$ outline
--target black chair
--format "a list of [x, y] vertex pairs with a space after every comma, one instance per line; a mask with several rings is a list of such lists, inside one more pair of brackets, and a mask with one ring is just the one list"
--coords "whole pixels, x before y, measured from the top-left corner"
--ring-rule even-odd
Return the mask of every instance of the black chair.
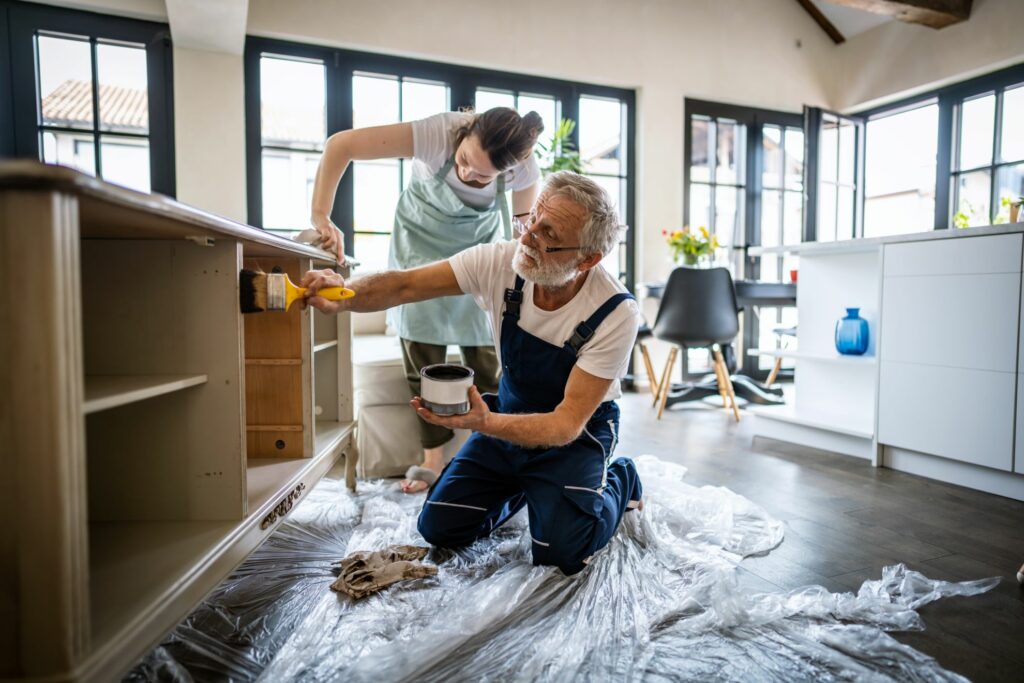
[[[738, 306], [733, 282], [729, 271], [724, 268], [703, 269], [679, 267], [672, 271], [666, 284], [652, 332], [654, 337], [673, 345], [657, 388], [655, 401], [660, 419], [670, 394], [674, 393], [671, 383], [671, 372], [680, 348], [710, 348], [713, 354], [714, 382], [684, 387], [674, 398], [673, 402], [702, 398], [716, 391], [722, 396], [724, 407], [731, 407], [736, 420], [741, 420], [729, 371], [722, 354], [721, 346], [731, 344], [739, 333]], [[646, 349], [641, 342], [641, 351], [645, 358], [645, 363], [649, 364]], [[681, 396], [682, 393], [692, 394], [692, 398]]]

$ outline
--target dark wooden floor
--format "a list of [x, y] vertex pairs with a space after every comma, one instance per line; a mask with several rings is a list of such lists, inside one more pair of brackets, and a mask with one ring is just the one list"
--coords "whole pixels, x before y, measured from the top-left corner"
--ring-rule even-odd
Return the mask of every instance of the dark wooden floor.
[[951, 598], [924, 607], [919, 611], [926, 625], [925, 632], [894, 634], [899, 640], [938, 659], [944, 667], [976, 681], [1024, 681], [1024, 589], [1019, 588], [1014, 574], [1024, 559], [1024, 503], [891, 470], [871, 467], [867, 461], [753, 436], [751, 426], [756, 417], [747, 414], [738, 425], [727, 411], [705, 404], [681, 405], [667, 411], [660, 422], [656, 422], [648, 394], [627, 393], [620, 402], [623, 413], [618, 456], [632, 456], [648, 453], [687, 466], [690, 484], [722, 485], [753, 500], [786, 524], [786, 541], [769, 555], [742, 562], [742, 581], [752, 591], [788, 589], [818, 583], [832, 591], [856, 591], [864, 580], [879, 578], [882, 566], [901, 562], [931, 578], [955, 581], [1001, 576], [1004, 580], [991, 593], [969, 598]]

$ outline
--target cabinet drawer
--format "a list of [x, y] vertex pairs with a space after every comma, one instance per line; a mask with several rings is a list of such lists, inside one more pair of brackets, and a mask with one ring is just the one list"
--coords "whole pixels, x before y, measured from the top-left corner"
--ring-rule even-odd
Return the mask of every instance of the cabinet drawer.
[[886, 279], [883, 288], [881, 356], [884, 360], [1006, 372], [1016, 372], [1018, 352], [1018, 328], [1020, 285], [1020, 273], [943, 275]]
[[1009, 273], [1021, 271], [1022, 234], [1011, 234], [982, 237], [966, 237], [898, 244], [886, 245], [884, 255], [884, 274], [886, 278], [895, 277], [927, 275], [981, 273]]
[[1015, 418], [1016, 374], [951, 368], [941, 368], [882, 360], [880, 371], [878, 437], [881, 443], [1007, 471], [1011, 471]]

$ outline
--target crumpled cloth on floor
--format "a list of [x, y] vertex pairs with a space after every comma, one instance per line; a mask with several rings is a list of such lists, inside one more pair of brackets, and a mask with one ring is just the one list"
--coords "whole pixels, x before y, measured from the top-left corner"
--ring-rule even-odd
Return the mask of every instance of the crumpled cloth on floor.
[[406, 545], [392, 545], [382, 550], [374, 551], [355, 552], [335, 564], [340, 567], [340, 574], [337, 580], [330, 586], [332, 590], [344, 593], [356, 599], [381, 590], [397, 582], [437, 575], [437, 567], [423, 564], [419, 561], [429, 552], [429, 548]]

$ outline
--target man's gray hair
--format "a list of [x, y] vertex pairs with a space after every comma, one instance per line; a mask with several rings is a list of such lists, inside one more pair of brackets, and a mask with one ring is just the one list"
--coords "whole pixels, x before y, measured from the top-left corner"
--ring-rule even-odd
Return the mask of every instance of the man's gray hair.
[[548, 176], [541, 191], [541, 196], [550, 196], [559, 195], [569, 199], [586, 210], [587, 214], [581, 233], [579, 246], [584, 247], [584, 252], [599, 252], [606, 257], [620, 241], [625, 228], [620, 222], [618, 214], [608, 193], [592, 179], [571, 171], [559, 171]]

